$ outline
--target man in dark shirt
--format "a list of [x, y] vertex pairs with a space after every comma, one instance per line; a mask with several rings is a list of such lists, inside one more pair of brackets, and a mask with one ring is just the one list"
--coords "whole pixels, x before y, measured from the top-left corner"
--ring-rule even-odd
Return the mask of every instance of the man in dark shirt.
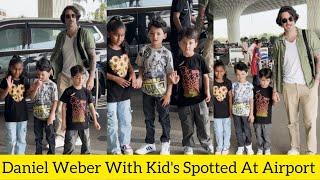
[[177, 39], [179, 31], [180, 31], [184, 28], [191, 27], [193, 23], [197, 22], [194, 16], [192, 16], [193, 6], [192, 8], [193, 0], [172, 0], [171, 12], [170, 15], [171, 35], [170, 42], [171, 50], [174, 60], [175, 68], [177, 64], [177, 59], [179, 52], [178, 39]]

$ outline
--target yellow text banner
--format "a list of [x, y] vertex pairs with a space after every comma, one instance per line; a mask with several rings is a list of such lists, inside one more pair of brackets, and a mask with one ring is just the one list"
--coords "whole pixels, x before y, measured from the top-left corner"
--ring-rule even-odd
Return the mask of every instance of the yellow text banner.
[[268, 156], [237, 156], [233, 155], [225, 156], [203, 155], [195, 155], [191, 156], [177, 155], [164, 156], [156, 155], [134, 156], [91, 155], [72, 155], [68, 156], [60, 155], [47, 155], [39, 156], [33, 155], [11, 156], [4, 155], [0, 157], [0, 179], [35, 179], [78, 179], [82, 180], [97, 179], [116, 179], [121, 180], [134, 179], [138, 180], [149, 179], [157, 180], [158, 179], [168, 179], [172, 180], [177, 179], [189, 180], [196, 179], [206, 180], [219, 179], [311, 179], [320, 179], [320, 156], [309, 156], [305, 155], [297, 156], [276, 155]]

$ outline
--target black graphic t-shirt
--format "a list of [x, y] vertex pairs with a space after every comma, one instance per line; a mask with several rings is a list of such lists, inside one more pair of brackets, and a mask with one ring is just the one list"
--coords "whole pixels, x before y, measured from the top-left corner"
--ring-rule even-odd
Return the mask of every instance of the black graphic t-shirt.
[[263, 88], [260, 86], [258, 86], [254, 88], [254, 113], [255, 119], [254, 123], [269, 124], [271, 123], [272, 111], [272, 103], [273, 105], [272, 96], [273, 88], [271, 87]]
[[79, 130], [86, 129], [88, 128], [89, 120], [88, 107], [93, 101], [92, 96], [90, 91], [85, 88], [84, 87], [79, 90], [71, 86], [64, 91], [60, 99], [63, 103], [66, 103], [66, 129], [69, 130]]
[[209, 69], [206, 64], [204, 59], [201, 55], [197, 54], [195, 54], [191, 57], [184, 57], [182, 54], [179, 58], [183, 62], [178, 65], [178, 69], [177, 70], [180, 77], [180, 80], [178, 86], [178, 100], [177, 105], [180, 106], [186, 106], [193, 105], [199, 103], [205, 99], [205, 93], [204, 88], [203, 75], [209, 73]]
[[[123, 50], [115, 50], [111, 48], [107, 47], [107, 61], [105, 70], [106, 72], [111, 74], [125, 79], [128, 80], [129, 78], [128, 70], [130, 61], [127, 54], [125, 54]], [[119, 85], [115, 82], [110, 80], [107, 80], [107, 102], [118, 102], [127, 100], [131, 97], [130, 96], [131, 87], [124, 88]]]
[[225, 79], [224, 82], [221, 83], [214, 81], [213, 91], [213, 95], [214, 113], [214, 118], [226, 118], [230, 117], [229, 104], [229, 97], [228, 93], [232, 90], [232, 83], [229, 79]]
[[[27, 104], [25, 100], [27, 90], [30, 88], [29, 83], [23, 78], [18, 79], [20, 80], [13, 80], [14, 85], [13, 86], [9, 91], [7, 96], [5, 98], [5, 110], [4, 115], [6, 123], [7, 122], [20, 122], [28, 120], [28, 115]], [[6, 90], [8, 86], [6, 78], [5, 78], [1, 81], [0, 88], [4, 90]]]

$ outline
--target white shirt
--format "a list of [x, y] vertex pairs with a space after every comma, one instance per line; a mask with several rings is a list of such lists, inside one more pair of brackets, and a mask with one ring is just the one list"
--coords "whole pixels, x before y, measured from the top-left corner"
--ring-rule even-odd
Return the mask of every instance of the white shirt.
[[298, 51], [296, 44], [296, 39], [294, 42], [290, 42], [286, 40], [285, 41], [286, 45], [286, 49], [285, 53], [283, 70], [284, 74], [283, 81], [286, 83], [295, 84], [301, 84], [305, 85], [306, 83], [304, 77], [303, 70], [302, 72], [301, 64], [299, 56]]
[[67, 34], [65, 40], [62, 50], [63, 58], [63, 64], [62, 73], [66, 75], [67, 77], [71, 77], [71, 73], [70, 70], [73, 66], [77, 65], [75, 52], [73, 47], [73, 43], [76, 37], [72, 37], [70, 38]]

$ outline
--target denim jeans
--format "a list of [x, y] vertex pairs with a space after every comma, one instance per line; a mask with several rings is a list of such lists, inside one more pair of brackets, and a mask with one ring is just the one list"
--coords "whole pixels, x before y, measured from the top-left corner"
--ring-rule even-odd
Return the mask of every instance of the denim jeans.
[[229, 150], [230, 145], [231, 129], [231, 122], [230, 118], [214, 118], [214, 128], [217, 145], [216, 151]]
[[159, 121], [162, 127], [162, 134], [160, 138], [161, 143], [162, 142], [169, 142], [170, 138], [170, 130], [171, 128], [169, 114], [169, 106], [167, 106], [163, 107], [161, 97], [155, 97], [148, 95], [144, 93], [143, 96], [143, 110], [145, 118], [146, 130], [146, 135], [145, 142], [149, 144], [154, 144], [155, 140], [155, 127], [154, 123], [155, 119], [155, 109], [157, 110], [159, 117]]
[[131, 140], [131, 133], [132, 127], [131, 123], [132, 119], [131, 110], [130, 100], [131, 99], [119, 102], [115, 102], [109, 103], [108, 101], [107, 108], [107, 153], [112, 153], [121, 152], [120, 146], [125, 145], [129, 145]]
[[25, 154], [26, 144], [26, 139], [27, 125], [27, 121], [23, 121], [21, 122], [7, 122], [5, 123], [6, 129], [7, 150], [8, 154]]
[[78, 134], [82, 142], [81, 150], [81, 154], [90, 154], [91, 146], [90, 148], [90, 143], [89, 128], [86, 129], [76, 130], [66, 130], [65, 137], [64, 145], [64, 149], [63, 154], [72, 154], [75, 148], [75, 144], [78, 136]]
[[42, 150], [43, 143], [42, 145], [43, 135], [43, 131], [45, 131], [46, 135], [46, 139], [49, 145], [49, 148], [47, 154], [55, 154], [55, 134], [53, 124], [47, 125], [47, 121], [41, 120], [34, 117], [34, 130], [36, 146], [36, 150], [35, 154], [42, 154]]

